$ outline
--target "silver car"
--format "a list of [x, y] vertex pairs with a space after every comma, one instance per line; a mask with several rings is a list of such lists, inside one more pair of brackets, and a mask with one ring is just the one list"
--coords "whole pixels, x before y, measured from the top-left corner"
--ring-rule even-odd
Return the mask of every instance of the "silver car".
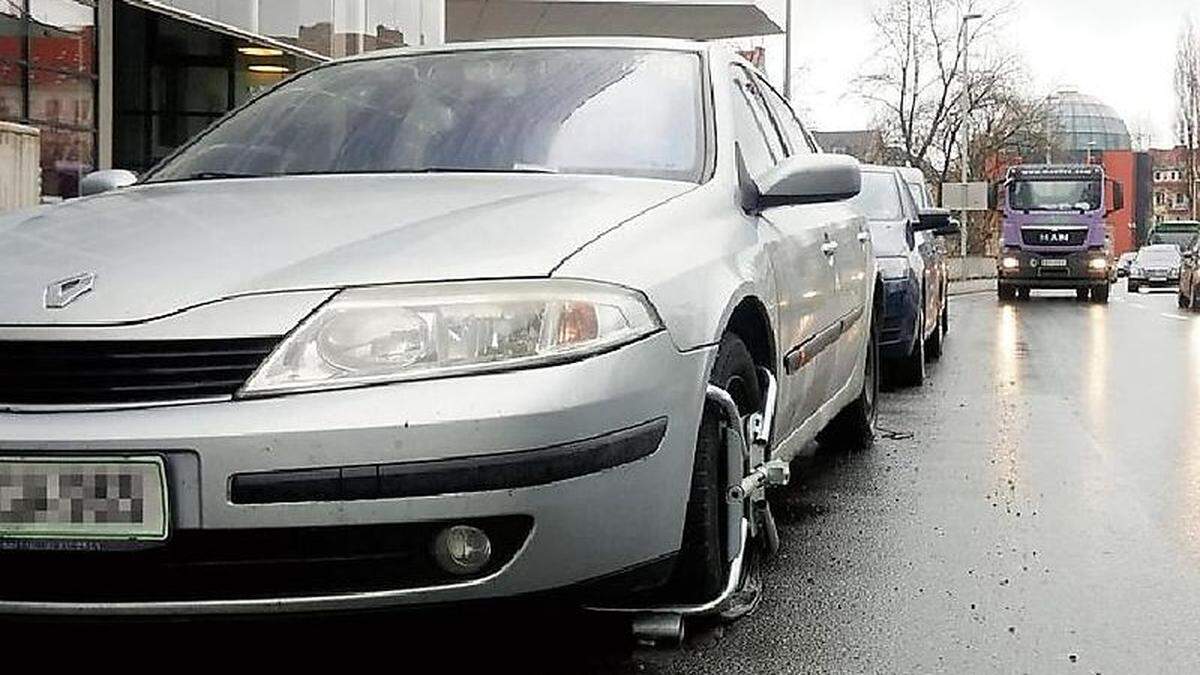
[[[819, 437], [835, 449], [869, 443], [875, 414], [879, 287], [866, 220], [845, 202], [861, 189], [861, 168], [849, 158], [819, 154], [785, 101], [734, 52], [712, 44], [640, 39], [514, 41], [371, 53], [302, 72], [221, 120], [131, 185], [0, 220], [0, 563], [0, 613], [82, 614], [247, 613], [349, 609], [481, 599], [567, 589], [594, 605], [633, 597], [710, 612], [729, 593], [747, 549], [771, 527], [762, 490], [787, 478], [786, 462]], [[92, 193], [129, 182], [121, 172], [100, 172], [84, 182]]]

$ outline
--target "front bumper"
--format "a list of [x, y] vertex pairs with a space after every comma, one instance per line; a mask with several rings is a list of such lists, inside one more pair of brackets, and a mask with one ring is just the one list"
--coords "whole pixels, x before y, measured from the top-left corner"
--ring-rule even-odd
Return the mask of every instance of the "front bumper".
[[1180, 275], [1168, 275], [1160, 277], [1136, 276], [1131, 275], [1128, 279], [1129, 283], [1139, 287], [1154, 288], [1177, 288], [1180, 284]]
[[[1103, 286], [1111, 283], [1111, 265], [1101, 269], [1092, 269], [1089, 262], [1098, 257], [1096, 251], [1081, 251], [1060, 254], [1038, 253], [1022, 250], [1003, 252], [999, 259], [998, 276], [1000, 285], [1018, 288], [1045, 289], [1073, 289], [1086, 286]], [[1002, 263], [1007, 257], [1018, 260], [1018, 268], [1006, 268]]]
[[[206, 535], [251, 539], [257, 535], [306, 537], [343, 528], [411, 527], [406, 536], [437, 523], [504, 521], [518, 544], [504, 565], [480, 578], [419, 584], [398, 573], [395, 587], [357, 585], [350, 578], [335, 592], [303, 592], [248, 596], [232, 590], [126, 599], [85, 593], [78, 597], [31, 597], [26, 582], [0, 581], [0, 613], [145, 615], [340, 610], [498, 598], [574, 586], [668, 557], [679, 549], [696, 435], [714, 348], [681, 354], [664, 332], [627, 347], [577, 363], [532, 370], [274, 398], [152, 409], [42, 414], [0, 413], [0, 455], [154, 453], [167, 457], [173, 538], [166, 548]], [[447, 493], [426, 489], [417, 496], [391, 497], [377, 493], [353, 500], [343, 492], [309, 500], [232, 499], [233, 476], [325, 468], [346, 479], [346, 468], [414, 466], [424, 462], [455, 462], [469, 470], [474, 458], [503, 458], [509, 453], [559, 447], [656, 422], [667, 420], [660, 445], [650, 456], [594, 473], [533, 485]], [[0, 565], [35, 563], [44, 552], [0, 551]]]

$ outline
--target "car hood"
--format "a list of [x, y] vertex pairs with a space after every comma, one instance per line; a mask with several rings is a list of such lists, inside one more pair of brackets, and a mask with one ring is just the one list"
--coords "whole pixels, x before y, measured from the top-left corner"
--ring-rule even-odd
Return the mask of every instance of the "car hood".
[[[255, 293], [387, 283], [546, 276], [567, 256], [623, 222], [696, 186], [672, 181], [595, 176], [458, 174], [315, 176], [146, 184], [0, 219], [0, 325], [107, 324], [140, 322], [220, 299]], [[45, 308], [46, 288], [53, 282], [85, 273], [95, 274], [94, 290], [61, 309]]]

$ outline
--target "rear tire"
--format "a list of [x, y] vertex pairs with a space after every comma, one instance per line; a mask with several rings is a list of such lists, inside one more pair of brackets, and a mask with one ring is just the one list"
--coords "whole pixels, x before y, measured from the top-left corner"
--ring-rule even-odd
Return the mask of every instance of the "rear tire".
[[1091, 296], [1094, 302], [1102, 304], [1106, 304], [1109, 302], [1111, 287], [1105, 283], [1105, 285], [1092, 287]]
[[[671, 598], [683, 602], [706, 602], [716, 597], [723, 588], [727, 576], [725, 495], [727, 458], [725, 452], [721, 411], [706, 401], [698, 435], [680, 554], [669, 587]], [[709, 382], [728, 391], [737, 403], [742, 417], [756, 411], [761, 407], [762, 396], [754, 362], [744, 342], [735, 334], [726, 334], [722, 340]]]
[[943, 341], [944, 343], [945, 336], [948, 335], [950, 326], [949, 307], [949, 297], [948, 289], [944, 289], [943, 293], [944, 303], [941, 323], [943, 334]]
[[919, 387], [923, 385], [926, 378], [926, 360], [924, 332], [924, 306], [922, 300], [922, 305], [919, 309], [916, 323], [914, 345], [909, 355], [900, 360], [897, 372], [899, 385], [909, 387]]
[[872, 316], [865, 368], [865, 374], [863, 387], [858, 398], [835, 418], [818, 436], [818, 441], [823, 451], [831, 453], [852, 452], [870, 449], [874, 445], [879, 395], [881, 384], [880, 354], [879, 350], [881, 310], [876, 309]]

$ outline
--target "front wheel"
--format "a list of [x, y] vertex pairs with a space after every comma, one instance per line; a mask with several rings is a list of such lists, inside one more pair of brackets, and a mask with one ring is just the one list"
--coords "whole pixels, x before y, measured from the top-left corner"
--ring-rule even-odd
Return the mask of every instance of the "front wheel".
[[1139, 291], [1139, 286], [1132, 279], [1127, 282], [1127, 292], [1131, 294], [1135, 294]]
[[877, 309], [873, 314], [871, 323], [864, 369], [864, 382], [858, 398], [835, 418], [818, 436], [818, 442], [823, 450], [837, 452], [866, 450], [873, 446], [875, 437], [875, 428], [877, 417], [877, 403], [880, 389], [879, 342], [880, 331], [879, 324], [881, 312]]
[[1190, 299], [1186, 296], [1181, 288], [1178, 294], [1177, 299], [1177, 304], [1180, 309], [1190, 309], [1191, 305]]
[[[727, 459], [723, 430], [724, 418], [719, 409], [706, 401], [698, 435], [680, 554], [668, 589], [673, 600], [685, 602], [706, 602], [718, 596], [726, 582], [726, 515], [725, 496]], [[709, 382], [727, 391], [737, 404], [740, 415], [744, 417], [758, 410], [762, 404], [762, 395], [754, 362], [744, 342], [735, 334], [727, 334], [722, 339]]]
[[1011, 301], [1015, 299], [1017, 294], [1015, 287], [1002, 283], [998, 285], [998, 298], [1002, 301]]
[[1077, 300], [1081, 301], [1085, 301], [1089, 299], [1090, 293], [1090, 289], [1087, 287], [1081, 287], [1076, 289], [1076, 294]]
[[1093, 301], [1102, 304], [1106, 304], [1109, 302], [1111, 286], [1107, 285], [1097, 286], [1093, 287], [1091, 291], [1091, 296]]

